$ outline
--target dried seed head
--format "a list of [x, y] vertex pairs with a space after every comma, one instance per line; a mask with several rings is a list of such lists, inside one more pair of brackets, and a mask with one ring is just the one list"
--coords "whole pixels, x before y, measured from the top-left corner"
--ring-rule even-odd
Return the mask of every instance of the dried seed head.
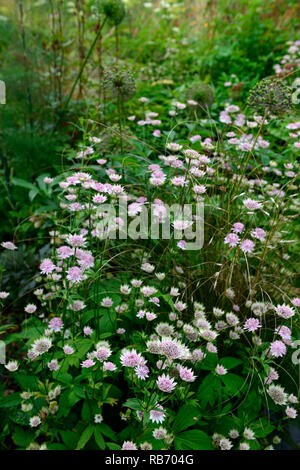
[[125, 101], [129, 100], [135, 93], [135, 82], [133, 76], [129, 70], [123, 66], [115, 65], [108, 69], [104, 72], [103, 81], [103, 86], [106, 91], [106, 94], [116, 98], [121, 98]]
[[259, 113], [282, 114], [293, 109], [292, 98], [292, 90], [280, 80], [276, 79], [264, 79], [257, 83], [250, 92], [247, 103], [249, 107], [253, 107]]
[[120, 24], [123, 20], [126, 14], [126, 12], [124, 4], [122, 0], [100, 0], [100, 8], [103, 13], [106, 17], [108, 21], [111, 25], [116, 26]]
[[187, 90], [186, 95], [187, 102], [191, 102], [190, 105], [194, 107], [202, 108], [206, 109], [210, 107], [214, 101], [214, 94], [212, 88], [207, 84], [203, 82], [196, 82]]

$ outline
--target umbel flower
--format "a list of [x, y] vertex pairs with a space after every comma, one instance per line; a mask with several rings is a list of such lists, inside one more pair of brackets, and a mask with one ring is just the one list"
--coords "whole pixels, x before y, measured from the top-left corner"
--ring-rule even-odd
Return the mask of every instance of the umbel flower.
[[103, 85], [106, 91], [111, 97], [120, 98], [124, 101], [129, 100], [135, 93], [135, 82], [133, 76], [129, 70], [125, 66], [115, 65], [105, 71], [103, 79]]
[[276, 79], [264, 79], [257, 83], [250, 92], [247, 102], [248, 106], [253, 107], [259, 113], [266, 114], [264, 113], [278, 114], [282, 114], [292, 109], [292, 90], [280, 80]]
[[123, 20], [126, 14], [126, 12], [124, 4], [122, 0], [100, 0], [99, 3], [100, 9], [106, 17], [108, 20], [108, 22], [114, 26], [118, 26]]
[[207, 84], [203, 82], [196, 82], [186, 91], [186, 99], [189, 105], [193, 107], [193, 108], [197, 108], [206, 109], [210, 107], [214, 101], [214, 94], [212, 88]]

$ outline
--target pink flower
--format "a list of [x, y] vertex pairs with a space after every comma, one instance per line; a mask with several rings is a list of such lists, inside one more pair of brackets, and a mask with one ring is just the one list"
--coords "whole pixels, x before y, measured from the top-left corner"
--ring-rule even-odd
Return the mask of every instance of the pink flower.
[[116, 365], [111, 362], [104, 362], [103, 365], [103, 370], [111, 371], [115, 371], [116, 369]]
[[149, 368], [144, 364], [142, 364], [135, 367], [135, 372], [138, 378], [142, 380], [144, 380], [149, 377]]
[[295, 419], [297, 416], [297, 412], [294, 408], [290, 407], [287, 407], [285, 411], [287, 416], [291, 418], [291, 419]]
[[263, 242], [264, 241], [267, 234], [264, 230], [258, 227], [251, 232], [252, 237], [257, 239]]
[[86, 240], [83, 236], [79, 235], [69, 235], [67, 239], [67, 241], [71, 246], [76, 247], [80, 247], [85, 245], [86, 241]]
[[230, 233], [225, 237], [224, 242], [224, 243], [229, 245], [230, 247], [234, 247], [238, 244], [240, 240], [238, 236], [234, 233]]
[[275, 340], [277, 341], [272, 342], [270, 346], [270, 350], [271, 356], [277, 357], [281, 357], [285, 355], [286, 353], [286, 348], [285, 344], [281, 341], [279, 340]]
[[219, 375], [224, 375], [228, 373], [226, 372], [228, 372], [226, 368], [221, 365], [217, 365], [215, 369], [215, 372]]
[[177, 244], [177, 245], [180, 249], [185, 250], [187, 242], [183, 240], [180, 240]]
[[238, 233], [239, 233], [243, 232], [244, 228], [244, 224], [239, 222], [233, 224], [233, 232]]
[[241, 244], [240, 246], [241, 250], [245, 253], [251, 253], [254, 249], [255, 245], [253, 241], [249, 239], [245, 239]]
[[89, 326], [85, 326], [87, 327], [84, 327], [83, 331], [86, 336], [91, 336], [91, 335], [93, 332], [92, 328], [89, 327]]
[[7, 292], [2, 291], [1, 293], [0, 291], [0, 299], [4, 299], [8, 297], [9, 295], [9, 293]]
[[254, 332], [255, 331], [259, 328], [261, 328], [261, 325], [258, 319], [254, 318], [250, 318], [245, 322], [244, 327], [244, 329], [250, 332]]
[[157, 404], [156, 407], [157, 409], [158, 407], [161, 411], [155, 410], [151, 410], [150, 413], [150, 420], [154, 423], [161, 423], [163, 422], [165, 418], [165, 414], [163, 411], [163, 408], [161, 405]]
[[287, 326], [283, 325], [276, 328], [275, 331], [283, 340], [290, 340], [291, 338], [291, 330]]
[[47, 365], [50, 370], [54, 371], [58, 370], [59, 366], [58, 362], [56, 361], [58, 360], [51, 360]]
[[82, 367], [85, 368], [89, 368], [94, 366], [95, 364], [95, 363], [92, 359], [88, 359], [84, 361], [81, 364]]
[[140, 353], [137, 353], [137, 351], [133, 349], [131, 351], [126, 349], [122, 351], [122, 353], [120, 359], [122, 366], [127, 367], [135, 367], [142, 363], [144, 363], [144, 361]]
[[125, 441], [122, 446], [122, 450], [137, 450], [137, 448], [135, 444], [131, 441]]
[[74, 350], [71, 346], [67, 345], [66, 344], [63, 348], [64, 353], [68, 355], [69, 355], [73, 354]]
[[159, 376], [156, 382], [159, 389], [164, 392], [169, 393], [170, 393], [176, 388], [174, 387], [178, 384], [173, 380], [175, 379], [171, 378], [167, 375], [163, 374], [164, 375]]
[[295, 313], [293, 309], [294, 308], [287, 307], [289, 306], [282, 304], [284, 305], [278, 305], [276, 308], [276, 314], [285, 319], [288, 319], [292, 317]]
[[192, 382], [194, 381], [196, 377], [191, 369], [184, 367], [180, 367], [179, 374], [180, 372], [180, 377], [183, 381], [188, 382]]
[[47, 275], [51, 273], [55, 269], [55, 265], [54, 264], [51, 260], [52, 259], [47, 258], [45, 259], [44, 259], [40, 265], [40, 269], [42, 273], [43, 274], [47, 274]]
[[62, 259], [66, 259], [74, 254], [74, 250], [68, 246], [66, 245], [59, 247], [57, 251], [58, 257]]
[[63, 326], [63, 322], [60, 317], [55, 317], [51, 319], [48, 326], [49, 326], [50, 330], [55, 331], [53, 332], [58, 332], [62, 330]]
[[83, 278], [83, 274], [82, 270], [78, 267], [76, 266], [74, 266], [70, 268], [69, 269], [67, 272], [67, 279], [73, 282], [74, 283], [80, 282]]
[[292, 301], [293, 305], [299, 307], [300, 305], [300, 298], [294, 298]]
[[12, 242], [8, 241], [9, 242], [2, 242], [1, 245], [3, 248], [10, 250], [17, 250], [17, 246]]

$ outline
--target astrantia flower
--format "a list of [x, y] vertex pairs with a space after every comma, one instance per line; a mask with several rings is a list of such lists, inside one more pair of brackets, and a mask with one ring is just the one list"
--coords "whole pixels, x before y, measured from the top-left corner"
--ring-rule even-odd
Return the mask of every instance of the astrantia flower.
[[228, 373], [226, 372], [228, 372], [226, 368], [221, 365], [217, 365], [215, 369], [215, 372], [219, 375], [224, 375]]
[[63, 322], [60, 317], [55, 317], [51, 319], [48, 325], [51, 331], [58, 332], [62, 330], [63, 328]]
[[231, 431], [230, 429], [229, 436], [233, 439], [235, 439], [239, 437], [239, 433], [236, 429], [232, 429]]
[[6, 364], [5, 363], [5, 368], [11, 372], [17, 371], [18, 369], [18, 365], [17, 361], [11, 361]]
[[88, 359], [84, 361], [81, 364], [82, 368], [89, 368], [94, 366], [95, 364], [95, 363], [92, 359]]
[[167, 375], [163, 374], [164, 375], [159, 376], [156, 382], [159, 389], [164, 392], [169, 393], [171, 393], [175, 388], [177, 384], [174, 380], [175, 379], [171, 378]]
[[34, 416], [30, 418], [29, 423], [31, 427], [36, 427], [40, 425], [41, 424], [41, 420], [39, 416]]
[[244, 199], [243, 203], [247, 209], [252, 210], [256, 210], [261, 208], [262, 206], [263, 205], [259, 202], [255, 200], [249, 198], [245, 200]]
[[230, 440], [226, 438], [222, 438], [219, 442], [220, 449], [223, 450], [230, 450], [233, 446]]
[[113, 304], [113, 302], [111, 298], [107, 297], [106, 297], [104, 298], [103, 298], [101, 302], [101, 306], [104, 307], [108, 308], [112, 306]]
[[24, 308], [25, 312], [29, 313], [33, 313], [35, 312], [37, 308], [36, 305], [33, 304], [29, 304]]
[[131, 441], [125, 441], [122, 446], [122, 450], [137, 450], [137, 448], [136, 444], [135, 444]]
[[73, 283], [77, 283], [81, 281], [83, 278], [83, 274], [82, 270], [78, 267], [77, 266], [73, 266], [67, 270], [67, 279], [73, 282]]
[[283, 340], [288, 340], [288, 342], [291, 338], [291, 330], [287, 326], [283, 325], [276, 328], [275, 331]]
[[35, 340], [32, 347], [32, 351], [37, 355], [41, 355], [46, 352], [50, 349], [52, 345], [52, 341], [48, 338], [46, 337], [42, 337], [42, 338]]
[[267, 234], [264, 230], [258, 227], [251, 231], [251, 233], [252, 237], [257, 239], [261, 241], [262, 242], [264, 241]]
[[91, 327], [87, 326], [83, 328], [83, 331], [86, 336], [91, 336], [93, 332], [93, 329]]
[[54, 359], [50, 361], [47, 365], [50, 370], [54, 371], [58, 370], [59, 366], [58, 361]]
[[148, 367], [144, 364], [141, 364], [135, 367], [135, 372], [138, 378], [142, 380], [144, 380], [149, 377], [149, 372], [150, 372]]
[[97, 424], [101, 423], [103, 420], [103, 416], [100, 414], [96, 414], [94, 417], [94, 422]]
[[0, 299], [4, 299], [8, 297], [10, 294], [7, 292], [2, 291], [1, 293], [0, 291]]
[[275, 310], [278, 316], [283, 317], [281, 318], [287, 319], [291, 318], [295, 313], [294, 309], [284, 304], [282, 305], [278, 305]]
[[58, 257], [61, 259], [66, 259], [73, 255], [75, 250], [66, 245], [63, 246], [59, 247], [57, 250]]
[[68, 355], [70, 355], [74, 353], [74, 349], [70, 346], [69, 345], [65, 345], [63, 348], [64, 353]]
[[295, 419], [297, 416], [297, 412], [294, 408], [290, 407], [287, 407], [285, 411], [287, 416], [292, 419]]
[[224, 243], [229, 245], [231, 247], [236, 247], [240, 240], [238, 236], [234, 233], [230, 233], [225, 237], [224, 242]]
[[249, 428], [245, 428], [244, 432], [243, 433], [243, 437], [244, 435], [245, 439], [249, 440], [253, 440], [255, 439], [255, 435], [253, 431]]
[[241, 250], [245, 253], [251, 253], [254, 249], [255, 245], [253, 241], [249, 239], [245, 239], [241, 244], [240, 246]]
[[17, 249], [17, 247], [13, 242], [7, 241], [9, 242], [2, 242], [1, 245], [3, 248], [13, 251]]
[[109, 362], [104, 362], [103, 365], [103, 370], [106, 371], [106, 370], [109, 371], [115, 371], [116, 369], [115, 363], [114, 365], [113, 363], [108, 361]]
[[275, 403], [281, 405], [285, 405], [287, 401], [288, 397], [287, 392], [286, 394], [284, 390], [281, 386], [277, 385], [272, 385], [267, 389], [268, 393]]
[[171, 325], [167, 323], [159, 323], [156, 327], [155, 329], [157, 333], [161, 336], [168, 336], [172, 335], [174, 331], [174, 327]]
[[140, 364], [144, 362], [144, 361], [140, 353], [137, 353], [137, 351], [133, 349], [131, 350], [124, 349], [120, 357], [120, 361], [123, 367], [135, 367]]
[[285, 344], [281, 341], [279, 340], [275, 340], [277, 341], [272, 342], [270, 346], [270, 350], [271, 356], [276, 357], [281, 357], [285, 355], [286, 353], [286, 348]]
[[44, 259], [40, 265], [40, 269], [42, 273], [43, 274], [47, 274], [47, 275], [52, 273], [55, 268], [55, 266], [51, 259], [47, 258], [45, 259]]
[[161, 426], [153, 431], [153, 437], [158, 440], [165, 439], [167, 435], [167, 430]]
[[258, 319], [254, 318], [250, 318], [245, 322], [244, 327], [244, 329], [250, 332], [256, 331], [257, 329], [261, 328], [261, 325]]
[[161, 423], [163, 422], [165, 418], [165, 414], [163, 411], [163, 408], [161, 405], [157, 404], [156, 407], [157, 408], [161, 410], [162, 410], [162, 411], [156, 410], [151, 410], [150, 413], [150, 420], [154, 423]]
[[186, 382], [193, 382], [196, 378], [196, 377], [191, 369], [184, 367], [180, 367], [179, 373], [182, 380]]

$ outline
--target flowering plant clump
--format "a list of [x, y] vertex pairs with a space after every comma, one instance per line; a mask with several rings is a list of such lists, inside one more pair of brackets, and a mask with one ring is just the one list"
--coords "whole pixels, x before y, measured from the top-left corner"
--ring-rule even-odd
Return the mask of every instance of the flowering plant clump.
[[[299, 169], [296, 152], [299, 146], [300, 123], [292, 110], [292, 95], [286, 80], [261, 80], [250, 92], [247, 104], [230, 93], [227, 81], [215, 87], [193, 80], [169, 91], [164, 83], [159, 92], [153, 91], [158, 84], [145, 85], [144, 74], [137, 86], [127, 68], [116, 61], [100, 75], [106, 98], [105, 119], [99, 123], [99, 106], [90, 108], [87, 117], [79, 120], [80, 134], [63, 156], [63, 164], [48, 174], [41, 172], [36, 181], [23, 185], [33, 205], [29, 217], [1, 241], [0, 259], [5, 261], [1, 270], [0, 305], [3, 312], [3, 356], [0, 413], [3, 426], [1, 444], [5, 448], [41, 450], [271, 450], [291, 440], [288, 428], [298, 422], [299, 318], [300, 297], [295, 278], [297, 270], [296, 253], [298, 247], [295, 222], [300, 206], [298, 191]], [[101, 1], [102, 9], [116, 27], [124, 17], [123, 2]], [[106, 141], [108, 119], [119, 122], [119, 140], [111, 147]], [[27, 269], [24, 282], [9, 276], [9, 268], [23, 269], [22, 258]], [[161, 6], [168, 22], [177, 12], [166, 5]], [[32, 244], [34, 253], [32, 264], [26, 260]], [[300, 44], [299, 40], [293, 44], [293, 54], [299, 54]], [[21, 226], [30, 235], [22, 238]], [[218, 98], [218, 93], [227, 95], [224, 100]]]

